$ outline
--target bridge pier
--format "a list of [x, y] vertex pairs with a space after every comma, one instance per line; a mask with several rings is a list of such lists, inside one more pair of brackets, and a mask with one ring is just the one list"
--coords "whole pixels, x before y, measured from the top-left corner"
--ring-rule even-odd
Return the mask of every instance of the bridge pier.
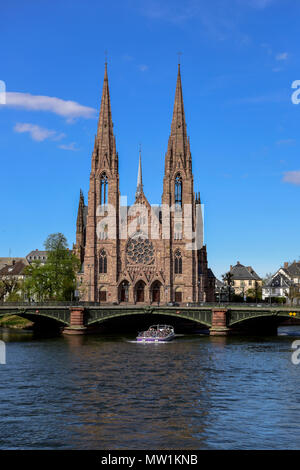
[[71, 307], [69, 308], [70, 312], [70, 326], [65, 328], [64, 327], [63, 334], [74, 335], [81, 335], [86, 333], [87, 328], [85, 325], [85, 311], [84, 307]]
[[223, 336], [227, 335], [231, 333], [231, 329], [227, 327], [227, 312], [228, 312], [227, 308], [224, 308], [221, 307], [217, 308], [213, 308], [212, 311], [212, 325], [210, 329], [210, 335], [215, 336]]

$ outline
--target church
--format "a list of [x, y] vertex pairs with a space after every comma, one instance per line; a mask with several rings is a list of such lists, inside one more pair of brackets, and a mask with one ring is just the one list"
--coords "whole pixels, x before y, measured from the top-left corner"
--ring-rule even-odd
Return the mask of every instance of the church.
[[137, 186], [135, 192], [135, 203], [130, 207], [125, 204], [119, 190], [119, 159], [113, 127], [107, 68], [105, 63], [104, 82], [97, 130], [92, 155], [88, 200], [86, 206], [82, 190], [80, 193], [74, 250], [81, 262], [81, 269], [78, 275], [80, 300], [101, 303], [162, 304], [172, 302], [184, 305], [195, 302], [214, 302], [215, 276], [208, 267], [206, 245], [202, 244], [203, 230], [200, 194], [194, 192], [192, 165], [192, 158], [184, 111], [180, 65], [178, 70], [172, 121], [165, 159], [162, 197], [161, 204], [151, 206], [143, 190], [141, 151], [139, 158]]

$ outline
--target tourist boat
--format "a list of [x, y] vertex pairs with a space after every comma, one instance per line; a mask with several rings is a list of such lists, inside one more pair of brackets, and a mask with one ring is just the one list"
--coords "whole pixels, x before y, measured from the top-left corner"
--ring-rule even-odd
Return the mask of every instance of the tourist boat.
[[154, 326], [150, 326], [148, 330], [138, 333], [138, 335], [136, 339], [138, 342], [149, 343], [154, 343], [170, 341], [174, 339], [175, 335], [173, 326], [167, 325], [152, 325]]

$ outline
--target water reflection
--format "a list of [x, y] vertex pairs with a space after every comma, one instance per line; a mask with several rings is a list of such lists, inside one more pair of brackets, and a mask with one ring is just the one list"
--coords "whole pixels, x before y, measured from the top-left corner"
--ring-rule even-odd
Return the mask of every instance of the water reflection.
[[259, 448], [263, 449], [298, 448], [300, 386], [299, 369], [291, 363], [291, 343], [294, 335], [300, 335], [300, 327], [285, 327], [278, 337], [209, 337], [187, 336], [178, 338], [169, 344], [141, 345], [130, 341], [135, 338], [130, 336], [74, 336], [46, 339], [33, 338], [30, 334], [2, 331], [0, 335], [7, 343], [7, 366], [0, 366], [0, 410], [2, 418], [0, 438], [0, 448], [156, 449], [244, 449]]

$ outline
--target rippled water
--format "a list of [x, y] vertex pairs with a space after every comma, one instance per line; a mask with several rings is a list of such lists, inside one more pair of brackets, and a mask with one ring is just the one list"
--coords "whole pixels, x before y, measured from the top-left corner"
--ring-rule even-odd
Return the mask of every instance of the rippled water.
[[285, 335], [274, 337], [233, 337], [229, 338], [190, 336], [182, 336], [170, 343], [148, 345], [131, 342], [132, 337], [111, 336], [67, 337], [48, 339], [34, 339], [29, 335], [2, 332], [2, 337], [7, 343], [7, 365], [0, 365], [0, 449], [238, 449], [296, 449], [300, 447], [300, 367], [291, 363], [292, 342], [300, 332], [300, 327], [285, 327], [279, 331]]

